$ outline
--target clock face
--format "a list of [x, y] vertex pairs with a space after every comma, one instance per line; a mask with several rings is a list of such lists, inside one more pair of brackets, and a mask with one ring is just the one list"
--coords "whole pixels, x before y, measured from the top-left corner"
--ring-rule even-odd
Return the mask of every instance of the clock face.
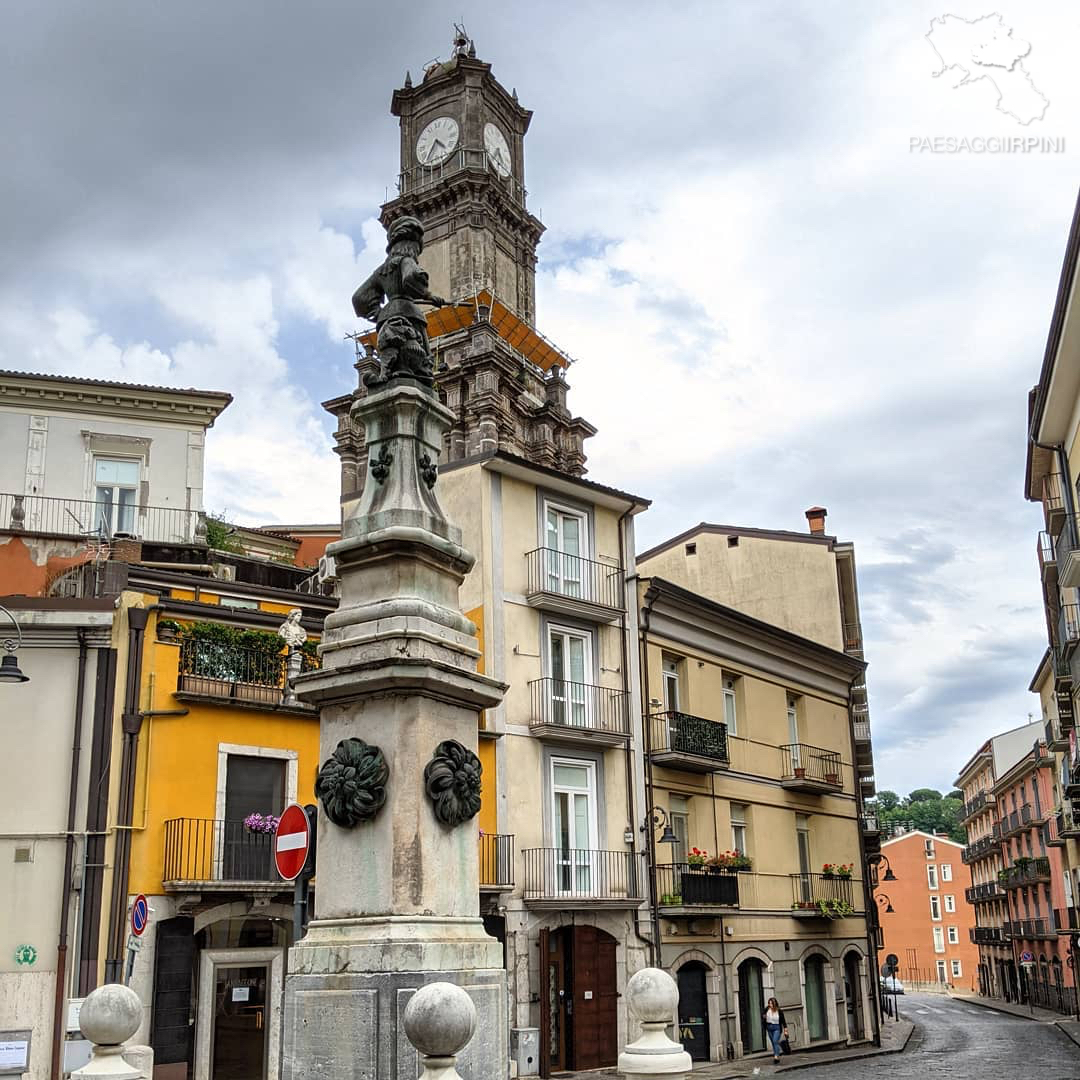
[[452, 117], [442, 116], [433, 120], [425, 126], [418, 138], [416, 146], [416, 156], [420, 164], [430, 166], [438, 165], [445, 161], [457, 146], [459, 135], [459, 125]]
[[484, 145], [489, 161], [499, 175], [505, 177], [510, 174], [512, 161], [509, 147], [506, 139], [498, 127], [491, 123], [486, 123], [483, 132]]

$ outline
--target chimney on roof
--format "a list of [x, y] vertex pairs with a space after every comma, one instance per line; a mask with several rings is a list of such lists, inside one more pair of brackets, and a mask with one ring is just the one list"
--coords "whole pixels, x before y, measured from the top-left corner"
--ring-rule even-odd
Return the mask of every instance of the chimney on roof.
[[827, 509], [819, 506], [814, 506], [804, 512], [808, 522], [810, 534], [821, 535], [825, 533], [825, 522], [827, 514]]

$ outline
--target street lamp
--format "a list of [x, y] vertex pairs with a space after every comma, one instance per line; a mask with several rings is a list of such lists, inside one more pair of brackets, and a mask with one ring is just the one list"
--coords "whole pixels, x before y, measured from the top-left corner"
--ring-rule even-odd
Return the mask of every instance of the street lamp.
[[888, 895], [883, 893], [882, 893], [875, 896], [875, 902], [879, 905], [884, 901], [887, 905], [884, 910], [888, 914], [895, 913], [895, 910]]
[[662, 835], [654, 842], [669, 844], [679, 844], [679, 838], [672, 829], [668, 812], [663, 807], [653, 806], [640, 830], [645, 833], [651, 821], [654, 832], [662, 828]]
[[16, 634], [16, 640], [9, 638], [3, 641], [3, 648], [7, 651], [0, 662], [0, 682], [24, 683], [29, 681], [29, 677], [22, 672], [18, 666], [16, 655], [16, 651], [22, 644], [22, 638], [21, 629], [13, 614], [6, 607], [0, 606], [0, 611], [10, 619], [15, 628]]
[[899, 880], [892, 869], [887, 856], [882, 853], [876, 853], [876, 854], [868, 856], [866, 861], [876, 867], [878, 863], [884, 862], [886, 867], [885, 873], [881, 879], [887, 882], [893, 882]]

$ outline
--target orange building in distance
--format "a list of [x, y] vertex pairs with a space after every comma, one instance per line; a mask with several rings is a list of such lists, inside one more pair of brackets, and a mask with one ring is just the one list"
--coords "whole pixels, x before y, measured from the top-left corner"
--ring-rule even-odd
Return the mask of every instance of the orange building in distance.
[[882, 843], [882, 853], [897, 880], [881, 883], [876, 893], [880, 907], [878, 914], [884, 942], [881, 958], [894, 953], [899, 960], [898, 975], [905, 986], [935, 984], [971, 989], [977, 985], [979, 953], [970, 933], [975, 924], [975, 910], [964, 894], [971, 884], [969, 867], [962, 861], [963, 846], [943, 836], [913, 830]]

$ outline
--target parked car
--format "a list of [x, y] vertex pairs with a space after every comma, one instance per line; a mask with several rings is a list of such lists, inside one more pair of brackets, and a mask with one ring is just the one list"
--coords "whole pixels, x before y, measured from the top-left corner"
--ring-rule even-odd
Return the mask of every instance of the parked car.
[[886, 993], [903, 995], [905, 992], [902, 982], [895, 976], [885, 976], [881, 978], [881, 988]]

